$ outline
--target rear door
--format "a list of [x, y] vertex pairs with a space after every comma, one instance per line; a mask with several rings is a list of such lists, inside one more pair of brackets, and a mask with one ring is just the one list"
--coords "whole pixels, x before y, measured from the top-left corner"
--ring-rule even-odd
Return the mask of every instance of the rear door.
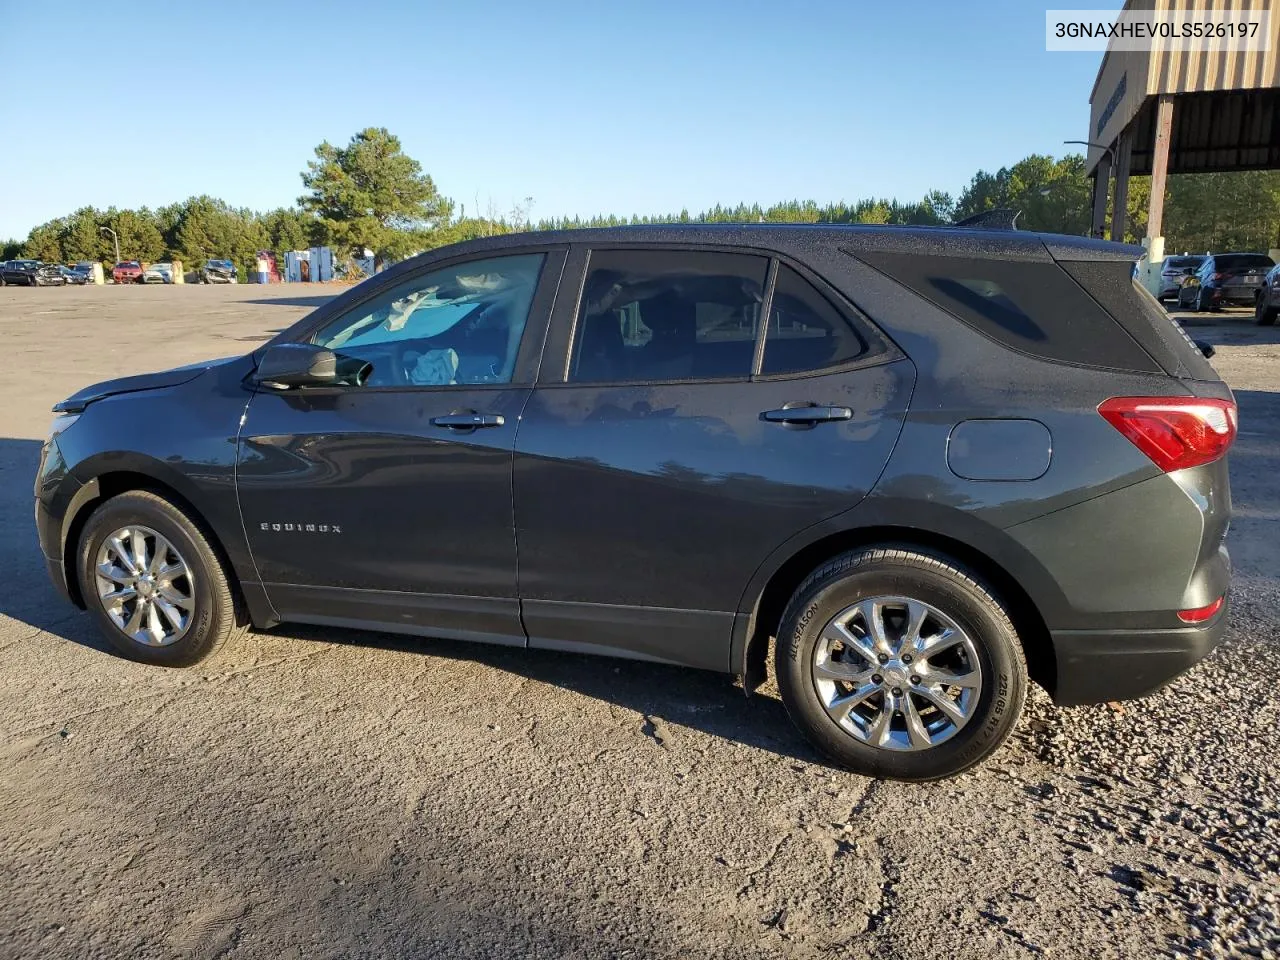
[[436, 264], [365, 299], [302, 338], [374, 365], [366, 385], [273, 392], [262, 388], [251, 400], [240, 436], [236, 480], [242, 515], [255, 563], [274, 608], [286, 620], [353, 625], [524, 645], [516, 591], [516, 551], [512, 503], [512, 450], [521, 412], [529, 396], [564, 256], [563, 248], [522, 250]]
[[914, 379], [914, 369], [855, 309], [804, 269], [753, 251], [630, 247], [575, 251], [565, 277], [576, 276], [576, 289], [558, 301], [540, 381], [525, 412], [517, 439], [514, 480], [522, 610], [531, 645], [565, 649], [596, 649], [726, 671], [734, 613], [749, 578], [768, 554], [796, 532], [855, 505], [875, 483], [897, 437]]

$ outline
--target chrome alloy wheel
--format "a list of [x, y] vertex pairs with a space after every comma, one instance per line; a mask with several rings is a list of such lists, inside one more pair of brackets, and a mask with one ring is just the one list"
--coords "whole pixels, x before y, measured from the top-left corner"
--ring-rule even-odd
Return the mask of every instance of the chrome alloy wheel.
[[190, 627], [195, 609], [194, 580], [190, 567], [170, 542], [152, 528], [132, 525], [117, 530], [105, 539], [96, 557], [95, 578], [100, 603], [115, 625], [134, 641], [150, 646], [166, 646], [180, 640]]
[[955, 736], [971, 719], [979, 702], [982, 685], [982, 668], [973, 640], [950, 618], [927, 603], [909, 597], [886, 596], [869, 598], [843, 609], [825, 625], [813, 652], [813, 682], [826, 713], [843, 731], [876, 748], [912, 752], [936, 746]]

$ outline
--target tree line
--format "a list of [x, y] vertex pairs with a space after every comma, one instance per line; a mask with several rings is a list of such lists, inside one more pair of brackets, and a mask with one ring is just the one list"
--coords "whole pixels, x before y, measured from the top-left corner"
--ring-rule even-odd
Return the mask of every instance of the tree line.
[[[115, 242], [103, 227], [116, 231], [121, 258], [153, 262], [174, 258], [194, 267], [209, 258], [231, 258], [243, 274], [254, 269], [257, 250], [283, 252], [321, 244], [332, 246], [341, 257], [363, 256], [366, 250], [384, 263], [464, 239], [530, 229], [561, 229], [643, 223], [734, 222], [943, 225], [996, 207], [1021, 210], [1020, 229], [1084, 235], [1090, 226], [1091, 190], [1083, 156], [1073, 154], [1060, 158], [1034, 154], [996, 172], [978, 171], [957, 198], [934, 189], [915, 202], [882, 197], [822, 204], [809, 200], [717, 206], [704, 211], [643, 215], [545, 218], [533, 223], [528, 216], [528, 202], [505, 213], [468, 211], [442, 195], [417, 161], [404, 154], [399, 139], [382, 127], [358, 132], [344, 147], [322, 142], [301, 176], [305, 192], [294, 206], [261, 212], [235, 207], [206, 195], [154, 209], [83, 208], [35, 227], [26, 239], [0, 245], [0, 260], [26, 257], [52, 262], [115, 261]], [[1280, 245], [1280, 171], [1170, 176], [1164, 213], [1167, 251], [1267, 250]], [[1136, 177], [1130, 180], [1126, 239], [1136, 243], [1145, 233], [1150, 178]]]

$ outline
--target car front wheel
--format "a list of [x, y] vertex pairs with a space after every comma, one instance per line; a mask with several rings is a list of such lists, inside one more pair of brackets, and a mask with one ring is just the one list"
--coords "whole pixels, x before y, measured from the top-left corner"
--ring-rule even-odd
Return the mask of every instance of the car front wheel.
[[85, 524], [78, 545], [79, 585], [84, 602], [112, 646], [126, 657], [151, 664], [176, 667], [193, 664], [208, 657], [232, 637], [242, 632], [242, 618], [224, 566], [201, 529], [177, 505], [150, 491], [133, 491], [111, 498], [97, 507]]
[[778, 633], [775, 665], [782, 698], [790, 717], [816, 748], [842, 766], [862, 775], [925, 782], [954, 775], [984, 760], [1008, 738], [1020, 714], [1028, 685], [1023, 651], [1005, 608], [978, 576], [942, 555], [910, 547], [880, 546], [844, 554], [815, 571], [794, 593]]
[[1277, 308], [1268, 305], [1266, 296], [1260, 295], [1256, 298], [1255, 309], [1255, 319], [1257, 324], [1263, 326], [1271, 326], [1275, 324], [1277, 315]]

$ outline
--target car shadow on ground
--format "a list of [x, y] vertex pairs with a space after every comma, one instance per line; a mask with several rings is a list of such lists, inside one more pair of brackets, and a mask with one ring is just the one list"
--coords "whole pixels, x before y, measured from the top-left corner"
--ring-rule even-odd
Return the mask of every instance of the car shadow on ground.
[[278, 297], [246, 300], [242, 302], [250, 304], [275, 306], [310, 307], [318, 307], [336, 298], [340, 293], [336, 292], [327, 295]]
[[662, 746], [667, 734], [664, 725], [692, 728], [709, 735], [810, 764], [828, 765], [826, 760], [808, 746], [789, 719], [781, 701], [767, 689], [748, 697], [729, 675], [644, 661], [520, 648], [294, 624], [286, 624], [274, 629], [291, 637], [338, 644], [346, 644], [465, 661], [596, 699], [638, 714], [642, 732]]
[[[640, 714], [644, 733], [662, 743], [665, 723], [688, 728], [809, 763], [824, 762], [801, 738], [790, 723], [780, 700], [766, 693], [747, 698], [729, 676], [654, 663], [361, 631], [287, 624], [272, 631], [304, 641], [375, 647], [389, 651], [466, 661], [601, 700]], [[7, 535], [0, 547], [0, 561], [8, 572], [7, 588], [0, 592], [0, 614], [30, 627], [15, 639], [47, 633], [105, 655], [115, 655], [89, 616], [65, 600], [50, 583], [38, 542], [33, 517], [33, 484], [39, 461], [40, 441], [0, 438], [0, 527]]]

